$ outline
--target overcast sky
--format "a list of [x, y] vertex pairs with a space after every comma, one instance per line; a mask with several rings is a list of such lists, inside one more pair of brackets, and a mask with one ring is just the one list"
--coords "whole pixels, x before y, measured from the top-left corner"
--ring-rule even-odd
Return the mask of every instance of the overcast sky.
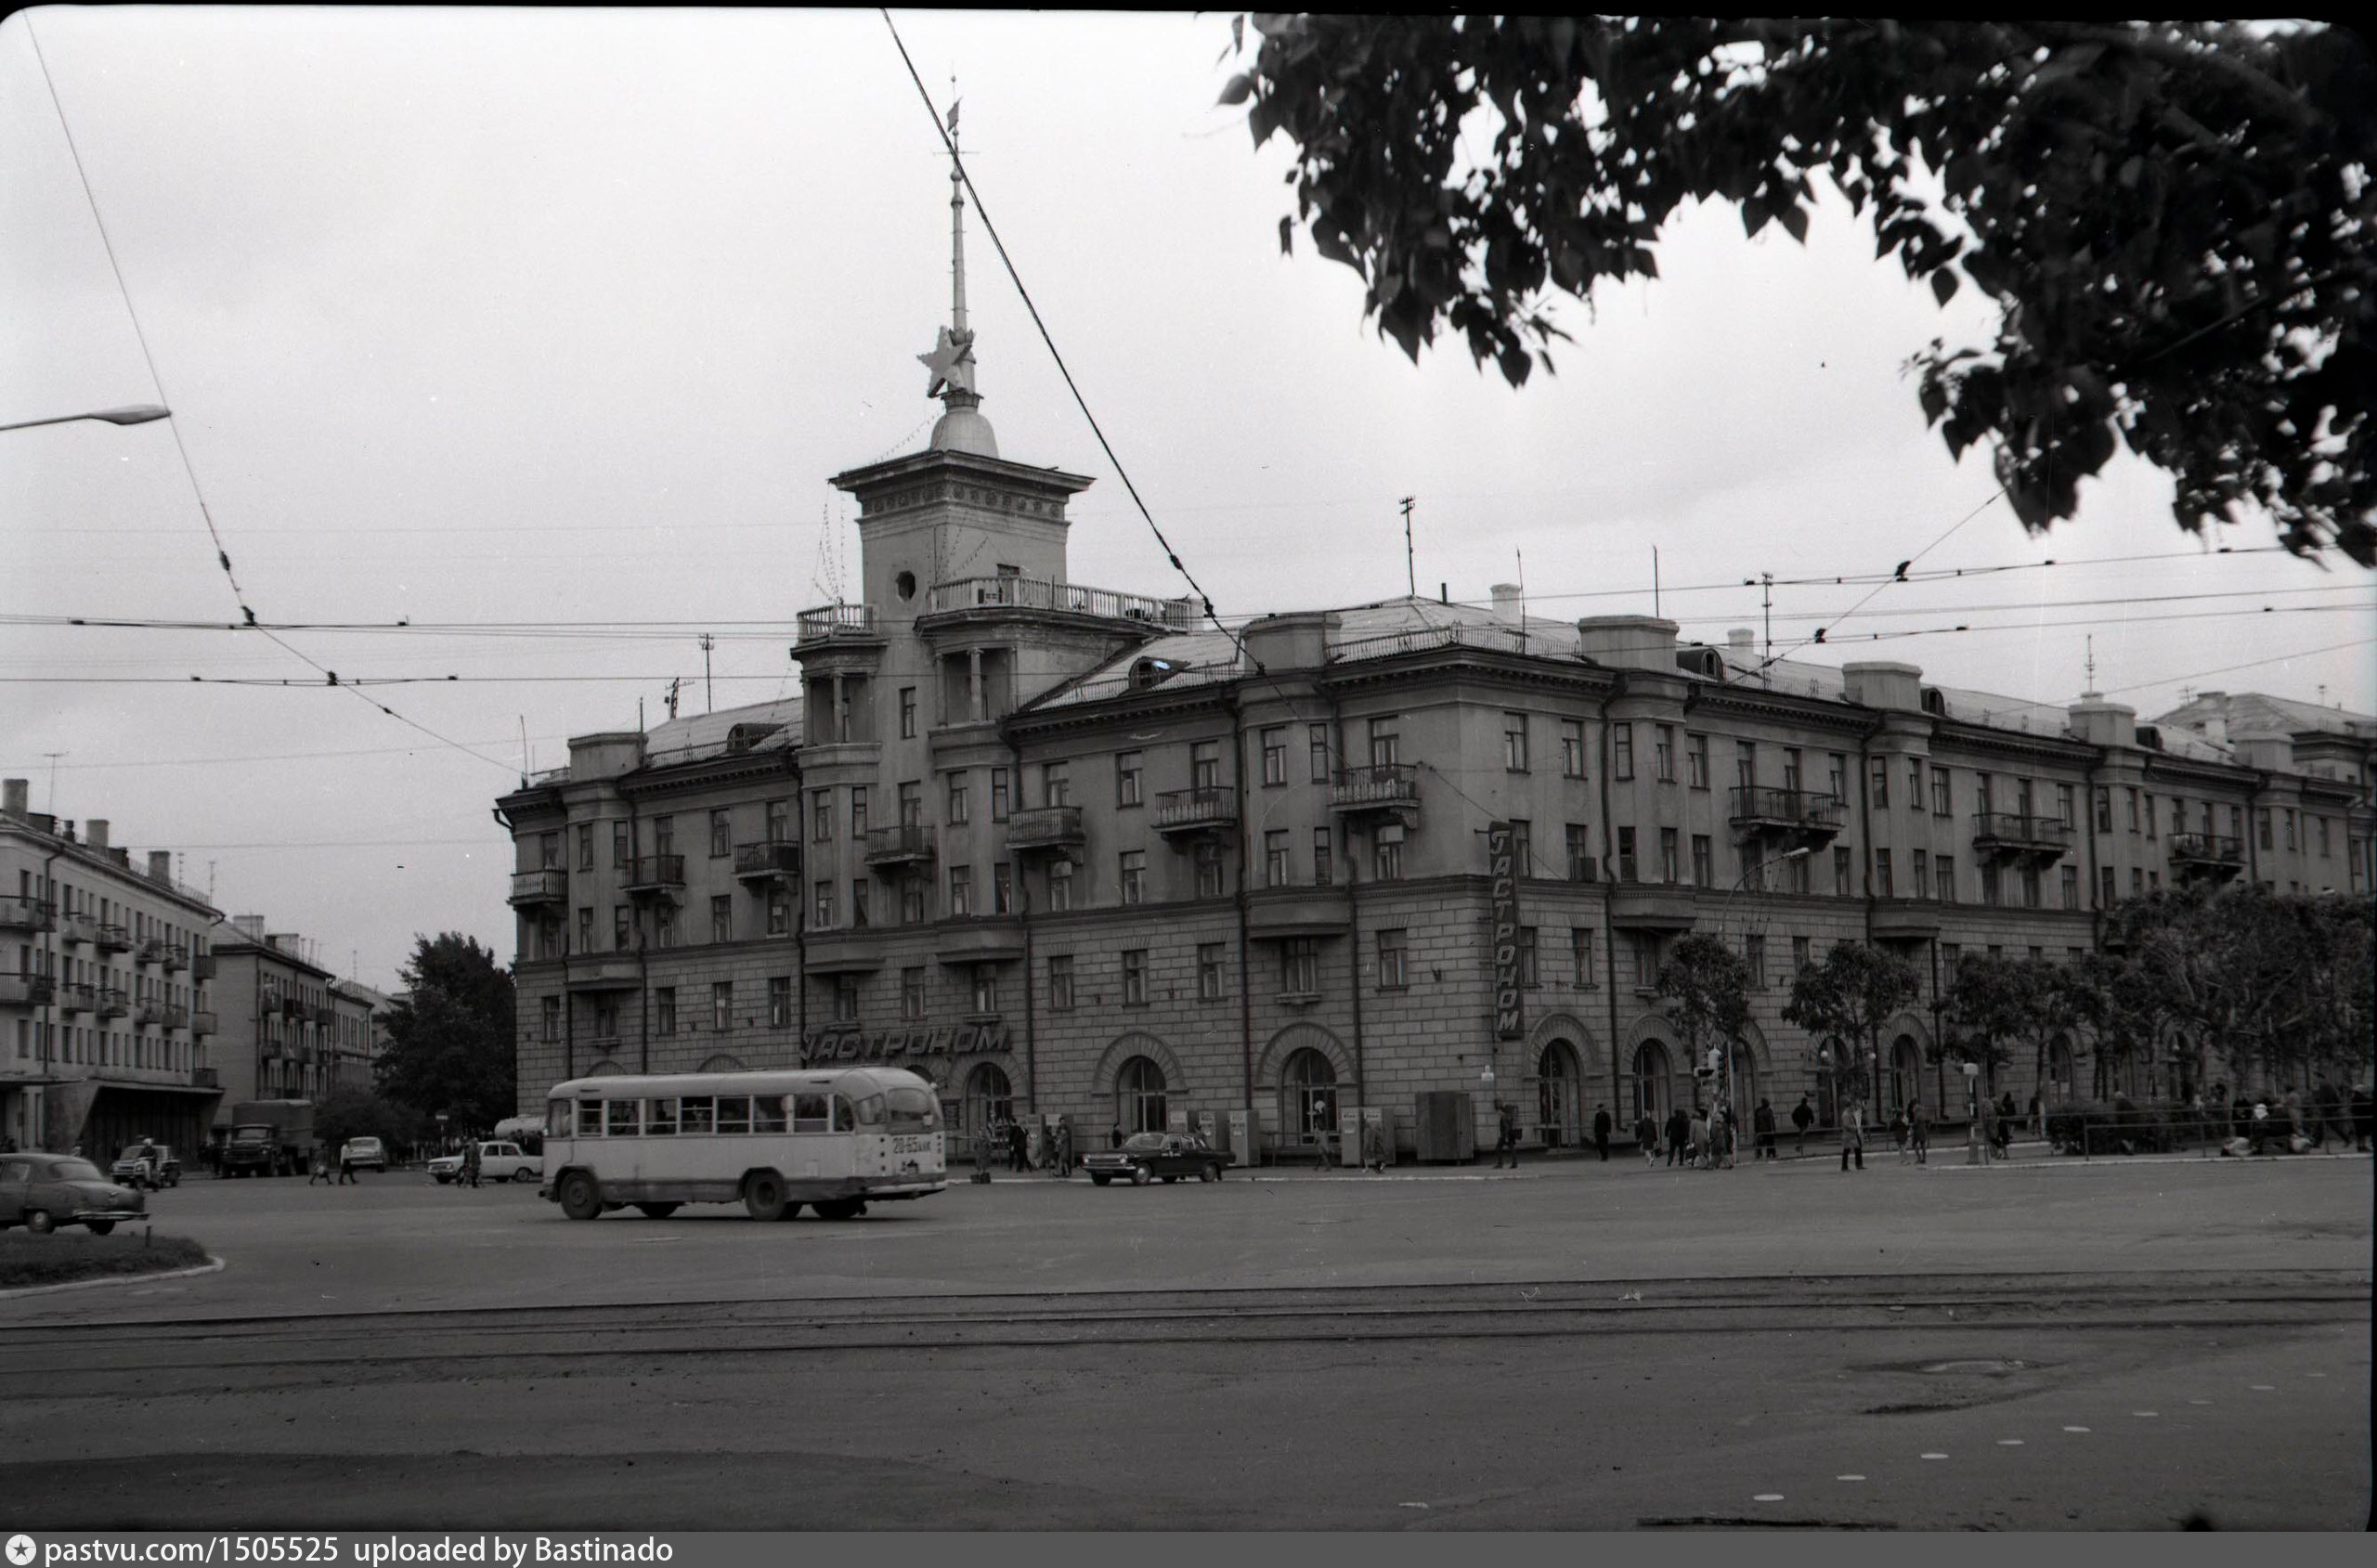
[[[386, 716], [255, 633], [0, 626], [0, 766], [62, 817], [110, 819], [115, 843], [180, 851], [179, 875], [221, 907], [314, 939], [328, 967], [390, 988], [416, 933], [461, 929], [511, 957], [510, 842], [489, 812], [523, 765], [560, 766], [568, 734], [660, 720], [672, 676], [701, 711], [706, 627], [718, 707], [791, 693], [790, 621], [854, 580], [857, 541], [830, 473], [920, 447], [936, 413], [916, 359], [948, 312], [947, 171], [933, 127], [878, 13], [123, 8], [20, 12], [0, 22], [0, 422], [162, 401], [171, 423], [61, 426], [0, 434], [0, 613], [226, 621], [239, 617], [197, 503], [202, 494], [249, 604], [265, 622], [480, 623], [509, 634], [288, 632], [290, 645], [345, 678], [422, 677], [368, 693], [454, 747]], [[1405, 590], [1397, 498], [1415, 496], [1416, 578], [1468, 601], [1523, 573], [1533, 614], [1649, 613], [1656, 546], [1662, 610], [1695, 640], [1764, 623], [1749, 577], [1881, 573], [1929, 545], [1920, 568], [2063, 564], [1888, 589], [1832, 634], [1974, 627], [1816, 652], [1918, 663], [1932, 680], [2059, 703], [2080, 693], [2092, 629], [2098, 686], [2151, 716], [2192, 688], [2251, 689], [2377, 708], [2370, 579], [2267, 553], [2213, 556], [2170, 521], [2167, 480], [2126, 460], [2086, 488], [2080, 521], [2032, 539], [1999, 500], [1984, 453], [1956, 464], [1923, 423], [1903, 362], [1934, 335], [1984, 342], [1989, 308], [1968, 289], [1943, 314], [1835, 201], [1800, 245], [1703, 210], [1659, 244], [1660, 280], [1560, 305], [1559, 373], [1514, 391], [1451, 346], [1413, 366], [1362, 322], [1355, 274], [1278, 240], [1285, 150], [1253, 150], [1240, 111], [1217, 109], [1228, 17], [897, 13], [937, 104], [956, 76], [969, 168], [1060, 350], [1154, 515], [1225, 616], [1382, 598]], [[985, 405], [1006, 457], [1097, 476], [1072, 514], [1072, 579], [1136, 592], [1184, 592], [1089, 432], [971, 215], [968, 281]], [[1787, 584], [1773, 590], [1778, 649], [1854, 604], [1867, 588]], [[2258, 521], [2218, 542], [2264, 551], [2273, 535]], [[190, 684], [190, 675], [313, 685]]]

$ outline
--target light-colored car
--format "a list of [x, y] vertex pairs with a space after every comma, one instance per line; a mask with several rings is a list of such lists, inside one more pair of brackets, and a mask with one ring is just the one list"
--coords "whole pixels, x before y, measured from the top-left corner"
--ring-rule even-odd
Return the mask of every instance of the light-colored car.
[[386, 1169], [386, 1156], [382, 1140], [375, 1136], [357, 1136], [348, 1140], [342, 1147], [339, 1161], [342, 1166], [357, 1171], [368, 1169], [383, 1173]]
[[127, 1146], [113, 1162], [110, 1174], [120, 1185], [136, 1187], [145, 1186], [152, 1191], [163, 1186], [177, 1186], [181, 1176], [181, 1162], [173, 1148], [167, 1146], [145, 1142]]
[[113, 1183], [89, 1160], [76, 1157], [38, 1152], [0, 1155], [0, 1230], [20, 1223], [34, 1234], [48, 1234], [59, 1225], [83, 1225], [94, 1235], [106, 1236], [117, 1223], [146, 1219], [145, 1199], [140, 1190]]
[[[480, 1181], [484, 1182], [537, 1182], [541, 1176], [541, 1157], [525, 1153], [518, 1145], [508, 1142], [483, 1141], [478, 1144]], [[429, 1172], [439, 1184], [448, 1184], [464, 1178], [464, 1154], [456, 1153], [434, 1158], [429, 1163]]]

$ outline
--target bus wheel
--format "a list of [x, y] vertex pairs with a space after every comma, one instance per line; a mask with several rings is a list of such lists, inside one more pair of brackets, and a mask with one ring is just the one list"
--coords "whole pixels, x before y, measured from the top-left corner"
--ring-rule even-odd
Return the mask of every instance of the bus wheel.
[[747, 1180], [744, 1196], [747, 1213], [756, 1221], [773, 1221], [784, 1218], [786, 1207], [786, 1198], [783, 1179], [772, 1172], [754, 1173]]
[[665, 1219], [678, 1210], [679, 1204], [673, 1201], [641, 1202], [634, 1205], [645, 1217], [656, 1220]]
[[597, 1218], [603, 1211], [597, 1186], [591, 1176], [581, 1172], [572, 1173], [563, 1181], [560, 1193], [561, 1207], [567, 1217], [573, 1220], [586, 1221]]

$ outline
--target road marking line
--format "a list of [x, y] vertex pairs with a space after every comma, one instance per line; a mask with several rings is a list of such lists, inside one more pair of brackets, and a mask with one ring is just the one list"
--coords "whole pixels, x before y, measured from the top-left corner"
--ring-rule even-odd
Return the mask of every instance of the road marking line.
[[2024, 1440], [2018, 1438], [1997, 1440], [1998, 1445], [2005, 1446], [2020, 1446], [2024, 1445]]
[[2062, 1430], [2067, 1432], [2079, 1433], [2089, 1433], [2092, 1430], [2085, 1426], [2067, 1425]]
[[2275, 1392], [2275, 1385], [2258, 1384], [2249, 1385], [2254, 1392]]
[[1752, 1501], [1760, 1502], [1778, 1502], [1784, 1500], [1784, 1495], [1780, 1494], [1767, 1493], [1754, 1495]]
[[1866, 1478], [1864, 1474], [1847, 1473], [1836, 1477], [1836, 1481], [1846, 1482], [1864, 1482]]
[[1946, 1460], [1949, 1457], [1946, 1453], [1928, 1452], [1921, 1455], [1920, 1458], [1925, 1460]]
[[2159, 1412], [2150, 1410], [2133, 1411], [2133, 1416], [2141, 1419], [2150, 1419], [2159, 1417]]

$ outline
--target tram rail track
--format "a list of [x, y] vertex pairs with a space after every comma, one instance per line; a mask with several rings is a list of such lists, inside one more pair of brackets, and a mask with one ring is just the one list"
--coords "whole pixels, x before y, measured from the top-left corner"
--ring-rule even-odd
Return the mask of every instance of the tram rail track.
[[130, 1323], [13, 1325], [0, 1329], [0, 1393], [131, 1373], [257, 1372], [585, 1359], [1038, 1348], [1523, 1339], [1744, 1332], [1814, 1332], [1877, 1328], [1972, 1331], [2288, 1328], [2369, 1320], [2371, 1281], [2366, 1270], [2314, 1270], [2236, 1275], [1844, 1276], [1745, 1280], [1542, 1281], [1449, 1285], [983, 1293], [903, 1299], [819, 1298], [570, 1307], [489, 1307], [204, 1317]]

